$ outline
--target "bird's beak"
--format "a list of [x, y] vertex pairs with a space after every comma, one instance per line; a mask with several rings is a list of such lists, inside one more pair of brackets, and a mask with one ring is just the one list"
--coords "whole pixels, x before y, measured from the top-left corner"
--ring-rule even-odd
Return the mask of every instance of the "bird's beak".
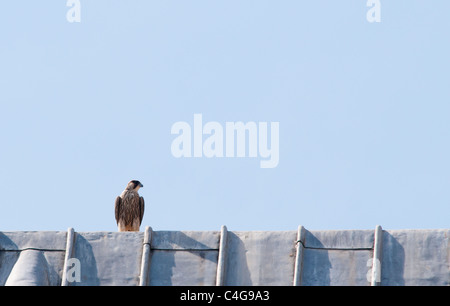
[[140, 183], [140, 187], [144, 187], [142, 183]]

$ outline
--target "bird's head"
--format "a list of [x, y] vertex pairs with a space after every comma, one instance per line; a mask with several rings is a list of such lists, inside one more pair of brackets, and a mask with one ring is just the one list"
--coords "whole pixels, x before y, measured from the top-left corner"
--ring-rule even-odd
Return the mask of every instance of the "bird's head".
[[130, 190], [138, 191], [139, 189], [139, 188], [143, 187], [143, 184], [137, 180], [133, 180], [129, 182], [127, 186], [127, 189]]

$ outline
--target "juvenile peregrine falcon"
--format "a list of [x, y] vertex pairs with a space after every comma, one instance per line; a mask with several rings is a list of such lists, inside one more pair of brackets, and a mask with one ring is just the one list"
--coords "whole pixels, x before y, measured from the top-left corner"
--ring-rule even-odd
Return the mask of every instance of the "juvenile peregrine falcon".
[[115, 205], [115, 217], [118, 227], [118, 232], [129, 231], [139, 231], [140, 226], [143, 218], [144, 212], [144, 201], [143, 197], [140, 197], [138, 193], [139, 188], [144, 187], [140, 182], [136, 180], [131, 180], [128, 184], [126, 188], [121, 195], [116, 198]]

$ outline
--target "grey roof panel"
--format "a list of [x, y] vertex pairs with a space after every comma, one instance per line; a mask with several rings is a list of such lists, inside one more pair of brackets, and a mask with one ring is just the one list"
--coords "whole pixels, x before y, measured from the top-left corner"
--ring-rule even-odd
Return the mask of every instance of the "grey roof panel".
[[225, 285], [292, 285], [293, 277], [293, 271], [295, 256], [295, 245], [297, 233], [295, 231], [273, 232], [258, 232], [228, 232], [228, 249], [226, 269]]
[[139, 280], [142, 247], [143, 233], [127, 232], [83, 232], [75, 234], [75, 240], [74, 253], [72, 257], [79, 259], [81, 266], [81, 283], [73, 282], [72, 285], [137, 285]]
[[450, 247], [449, 242], [450, 230], [394, 230], [384, 231], [383, 244], [382, 275], [382, 285], [405, 285], [409, 286], [424, 285], [435, 285], [446, 286], [450, 285]]
[[[295, 275], [297, 285], [450, 285], [450, 248], [449, 244], [450, 230], [383, 230], [378, 227], [378, 243], [374, 242], [375, 230], [319, 231], [300, 230], [302, 241], [298, 241], [297, 231], [262, 232], [252, 231], [227, 231], [225, 227], [223, 232], [217, 231], [148, 231], [150, 238], [144, 241], [144, 232], [79, 232], [69, 235], [65, 232], [0, 232], [0, 285], [140, 285], [215, 285], [219, 278], [222, 285], [293, 285]], [[69, 281], [69, 275], [78, 275], [80, 282], [75, 278]], [[62, 281], [64, 270], [68, 276], [66, 281]], [[375, 281], [371, 279], [374, 275], [381, 278]], [[66, 254], [66, 246], [71, 252]]]

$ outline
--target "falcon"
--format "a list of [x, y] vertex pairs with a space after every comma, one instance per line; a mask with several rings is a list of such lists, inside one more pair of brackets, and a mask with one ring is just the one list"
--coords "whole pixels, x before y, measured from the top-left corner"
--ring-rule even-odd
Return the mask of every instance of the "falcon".
[[140, 226], [143, 218], [144, 212], [144, 198], [139, 195], [138, 190], [143, 187], [142, 183], [136, 180], [130, 181], [125, 189], [120, 196], [117, 197], [115, 203], [115, 217], [118, 227], [118, 232], [131, 231], [139, 231]]

